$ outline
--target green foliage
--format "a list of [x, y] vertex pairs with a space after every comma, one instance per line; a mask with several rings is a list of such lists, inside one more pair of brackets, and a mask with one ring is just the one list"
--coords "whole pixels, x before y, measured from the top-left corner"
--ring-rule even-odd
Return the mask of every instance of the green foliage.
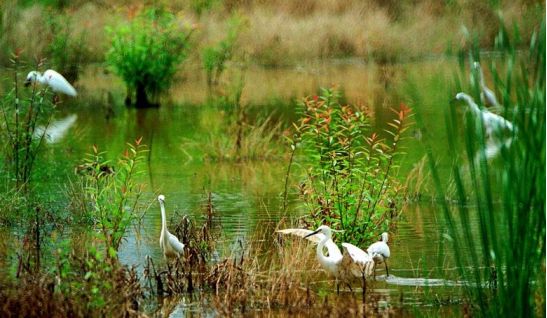
[[[5, 151], [5, 163], [8, 167], [8, 172], [12, 179], [16, 180], [16, 188], [27, 184], [31, 180], [32, 174], [32, 169], [37, 155], [43, 144], [45, 133], [39, 134], [40, 131], [45, 132], [49, 123], [51, 120], [58, 100], [51, 101], [51, 93], [48, 92], [46, 87], [40, 87], [37, 82], [34, 82], [30, 96], [20, 89], [20, 83], [21, 79], [19, 71], [20, 67], [19, 56], [19, 51], [13, 57], [12, 62], [14, 66], [13, 71], [13, 89], [6, 94], [2, 100], [2, 118], [5, 129], [8, 148]], [[44, 129], [37, 129], [37, 125], [44, 125]], [[39, 61], [37, 68], [42, 65]]]
[[[141, 152], [144, 146], [140, 144], [140, 139], [133, 144], [129, 144], [125, 154], [120, 158], [116, 167], [109, 166], [109, 162], [102, 160], [103, 153], [99, 153], [96, 147], [93, 148], [94, 152], [84, 165], [80, 166], [79, 170], [83, 175], [76, 188], [83, 189], [83, 192], [79, 192], [79, 196], [74, 196], [70, 199], [76, 202], [73, 206], [76, 212], [80, 209], [88, 209], [88, 214], [97, 223], [99, 231], [95, 233], [99, 241], [103, 242], [106, 253], [111, 258], [116, 258], [116, 254], [128, 229], [142, 218], [140, 211], [139, 201], [144, 185], [136, 180], [140, 173], [138, 166], [142, 160]], [[71, 193], [78, 193], [77, 190]]]
[[[481, 317], [524, 317], [545, 316], [545, 308], [546, 172], [545, 149], [546, 143], [545, 20], [543, 19], [540, 29], [531, 39], [528, 54], [518, 51], [515, 46], [519, 43], [517, 26], [512, 34], [503, 25], [496, 40], [496, 47], [504, 52], [502, 56], [503, 67], [491, 66], [496, 89], [501, 93], [504, 117], [512, 122], [515, 127], [514, 134], [501, 141], [491, 140], [484, 135], [482, 123], [472, 120], [464, 121], [463, 138], [458, 138], [458, 121], [451, 117], [447, 122], [447, 129], [452, 149], [460, 149], [461, 142], [468, 162], [463, 163], [455, 159], [452, 168], [460, 202], [454, 214], [444, 201], [443, 207], [454, 252], [463, 280], [468, 282], [467, 291], [474, 301], [475, 309]], [[432, 152], [428, 151], [430, 162], [438, 190], [442, 194], [445, 187], [439, 179]], [[500, 160], [491, 159], [488, 153], [495, 146]], [[477, 207], [476, 220], [467, 208], [471, 204]], [[469, 53], [471, 66], [477, 55]], [[452, 158], [458, 158], [457, 153], [452, 153]], [[468, 69], [462, 68], [461, 72], [465, 74]]]
[[226, 38], [216, 44], [212, 44], [203, 48], [200, 55], [207, 75], [207, 83], [209, 86], [218, 85], [220, 77], [226, 66], [226, 63], [230, 61], [233, 57], [237, 47], [236, 42], [242, 23], [238, 16], [234, 15], [231, 20], [227, 22], [226, 28]]
[[216, 6], [222, 3], [218, 0], [193, 0], [189, 2], [189, 7], [197, 14], [198, 18], [204, 13], [212, 9]]
[[189, 45], [189, 38], [192, 31], [189, 27], [181, 29], [173, 14], [167, 11], [156, 9], [150, 9], [135, 16], [127, 23], [121, 23], [115, 27], [106, 27], [111, 46], [107, 54], [107, 60], [112, 66], [116, 74], [122, 78], [129, 90], [135, 91], [137, 95], [137, 105], [145, 106], [150, 103], [150, 97], [156, 98], [169, 89], [177, 69], [178, 64], [186, 58]]
[[311, 216], [315, 227], [321, 224], [328, 224], [332, 227], [345, 230], [340, 235], [343, 241], [361, 245], [374, 235], [387, 230], [391, 220], [397, 213], [397, 201], [402, 186], [392, 177], [397, 171], [396, 155], [401, 155], [399, 144], [410, 124], [411, 110], [402, 105], [400, 110], [392, 109], [396, 116], [386, 131], [391, 135], [389, 139], [383, 139], [376, 133], [370, 133], [370, 125], [371, 111], [362, 105], [342, 105], [339, 101], [339, 95], [335, 88], [322, 89], [322, 94], [311, 99], [303, 99], [300, 104], [300, 117], [298, 124], [294, 124], [296, 138], [290, 140], [292, 149], [302, 147], [308, 161], [302, 163], [306, 174], [301, 184], [301, 194], [312, 211]]
[[87, 45], [85, 45], [86, 36], [86, 32], [82, 32], [77, 38], [73, 31], [73, 22], [69, 15], [64, 15], [59, 12], [49, 7], [44, 11], [45, 23], [45, 29], [49, 34], [48, 40], [45, 48], [44, 55], [48, 57], [50, 67], [54, 69], [65, 77], [71, 83], [75, 82], [78, 78], [80, 67], [80, 63], [88, 53]]

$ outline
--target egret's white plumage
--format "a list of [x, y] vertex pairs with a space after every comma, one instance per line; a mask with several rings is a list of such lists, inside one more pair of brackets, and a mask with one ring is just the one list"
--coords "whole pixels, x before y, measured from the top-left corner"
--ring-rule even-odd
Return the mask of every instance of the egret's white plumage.
[[164, 254], [165, 258], [178, 257], [183, 253], [184, 244], [179, 241], [177, 237], [169, 232], [167, 228], [166, 214], [164, 205], [165, 201], [165, 197], [163, 195], [159, 195], [158, 198], [160, 205], [162, 220], [162, 228], [159, 242], [162, 250]]
[[471, 110], [476, 116], [477, 118], [481, 120], [488, 136], [492, 136], [493, 130], [502, 130], [506, 129], [513, 132], [513, 127], [512, 123], [500, 116], [491, 112], [486, 109], [480, 109], [474, 101], [472, 97], [462, 92], [461, 92], [456, 95], [456, 99], [465, 101], [469, 106]]
[[53, 70], [49, 69], [43, 75], [37, 71], [32, 71], [28, 74], [26, 79], [25, 86], [29, 86], [33, 82], [39, 82], [40, 84], [49, 86], [55, 93], [60, 92], [67, 95], [72, 96], [78, 95], [75, 89], [62, 75], [57, 72]]
[[494, 107], [499, 108], [500, 106], [497, 100], [495, 93], [487, 87], [485, 81], [483, 72], [479, 62], [474, 62], [474, 67], [477, 71], [477, 73], [481, 90], [481, 102], [485, 105]]
[[[339, 279], [349, 284], [354, 277], [362, 277], [364, 284], [364, 292], [366, 288], [366, 277], [372, 276], [374, 269], [374, 262], [368, 254], [359, 248], [349, 243], [342, 243], [343, 253], [341, 253], [339, 249], [332, 240], [332, 234], [331, 230], [328, 226], [322, 225], [314, 231], [303, 229], [286, 229], [276, 231], [279, 233], [296, 235], [307, 239], [318, 244], [317, 249], [317, 258], [323, 269], [336, 278], [338, 292], [339, 290]], [[323, 254], [323, 247], [327, 247], [328, 257]]]
[[386, 270], [386, 276], [389, 276], [388, 266], [387, 264], [387, 260], [390, 256], [390, 249], [387, 244], [388, 240], [388, 233], [385, 232], [381, 234], [381, 241], [376, 242], [370, 245], [370, 246], [367, 250], [368, 254], [372, 257], [376, 264], [384, 263]]

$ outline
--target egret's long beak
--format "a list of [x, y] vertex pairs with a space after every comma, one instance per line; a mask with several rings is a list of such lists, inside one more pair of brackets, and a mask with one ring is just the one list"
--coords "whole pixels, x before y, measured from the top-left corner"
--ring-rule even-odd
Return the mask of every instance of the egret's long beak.
[[314, 235], [320, 232], [319, 228], [318, 230], [314, 231], [315, 232], [310, 233], [303, 238], [306, 238], [310, 236]]
[[32, 81], [28, 80], [24, 82], [24, 86], [27, 87], [31, 85], [31, 82]]

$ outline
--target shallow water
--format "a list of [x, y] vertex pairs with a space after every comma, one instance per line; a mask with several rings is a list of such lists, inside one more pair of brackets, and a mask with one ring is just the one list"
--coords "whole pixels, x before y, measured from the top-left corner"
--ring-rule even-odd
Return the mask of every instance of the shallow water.
[[[229, 254], [239, 242], [247, 244], [254, 240], [271, 240], [276, 224], [283, 215], [280, 208], [287, 162], [282, 158], [266, 161], [235, 162], [229, 161], [203, 161], [192, 143], [199, 136], [208, 133], [208, 116], [215, 116], [205, 106], [208, 96], [204, 78], [191, 72], [182, 77], [171, 90], [170, 96], [159, 109], [135, 110], [121, 107], [125, 90], [121, 82], [112, 75], [104, 72], [101, 67], [88, 67], [78, 87], [80, 93], [77, 99], [66, 98], [55, 118], [59, 124], [51, 126], [62, 128], [51, 132], [53, 138], [37, 168], [36, 188], [46, 196], [59, 196], [67, 177], [73, 177], [73, 170], [96, 145], [111, 161], [123, 154], [126, 143], [141, 137], [150, 150], [146, 155], [144, 200], [153, 203], [143, 221], [144, 229], [138, 236], [133, 232], [122, 245], [119, 255], [122, 263], [142, 266], [147, 255], [159, 260], [163, 258], [157, 240], [161, 227], [160, 209], [155, 198], [160, 193], [165, 195], [168, 216], [187, 215], [200, 220], [200, 206], [207, 192], [211, 190], [212, 201], [221, 218], [224, 240], [220, 246], [219, 254]], [[442, 168], [446, 168], [447, 143], [443, 115], [451, 105], [450, 96], [456, 95], [447, 88], [455, 63], [451, 61], [426, 61], [393, 66], [373, 66], [355, 62], [340, 64], [321, 64], [281, 70], [252, 68], [245, 71], [243, 103], [256, 112], [275, 111], [289, 118], [294, 117], [291, 99], [315, 93], [319, 86], [327, 87], [334, 83], [340, 85], [348, 102], [363, 103], [374, 109], [373, 130], [381, 132], [385, 123], [393, 117], [390, 107], [397, 108], [402, 102], [418, 111], [425, 124], [423, 129], [414, 128], [405, 144], [407, 155], [402, 161], [400, 175], [405, 176], [425, 154], [423, 139], [432, 140]], [[410, 205], [402, 212], [397, 228], [390, 237], [392, 256], [389, 260], [390, 277], [386, 279], [382, 265], [372, 292], [381, 296], [386, 304], [398, 304], [407, 310], [417, 306], [423, 308], [439, 308], [433, 302], [421, 303], [431, 291], [441, 300], [460, 296], [461, 292], [450, 253], [442, 250], [444, 245], [442, 213], [432, 202], [424, 201]], [[207, 306], [184, 298], [175, 300], [173, 317], [180, 313], [187, 316], [199, 309], [204, 316], [213, 317], [218, 313], [207, 311]], [[288, 216], [296, 219], [303, 212], [296, 198], [292, 198]], [[225, 81], [237, 77], [239, 73], [225, 74]], [[334, 284], [328, 281], [323, 288], [332, 289]], [[310, 255], [314, 255], [314, 248], [310, 245]]]

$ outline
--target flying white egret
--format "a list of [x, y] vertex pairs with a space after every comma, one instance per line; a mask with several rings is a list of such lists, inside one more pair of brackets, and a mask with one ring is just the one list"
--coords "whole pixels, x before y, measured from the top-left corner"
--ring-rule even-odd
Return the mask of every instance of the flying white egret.
[[376, 242], [370, 245], [370, 246], [367, 250], [368, 254], [372, 257], [376, 264], [384, 263], [386, 270], [386, 276], [389, 277], [389, 273], [388, 269], [387, 260], [390, 256], [390, 249], [387, 244], [388, 240], [388, 233], [385, 232], [381, 234], [381, 241]]
[[31, 71], [27, 76], [24, 86], [29, 86], [33, 82], [39, 82], [40, 84], [49, 86], [55, 93], [60, 92], [70, 96], [77, 96], [77, 93], [75, 89], [62, 75], [57, 72], [53, 70], [49, 69], [43, 75], [37, 71]]
[[169, 232], [167, 228], [166, 214], [164, 205], [165, 201], [164, 195], [159, 195], [158, 198], [160, 205], [162, 220], [162, 228], [159, 241], [162, 250], [165, 258], [179, 257], [183, 252], [184, 244], [179, 241], [177, 237]]
[[[293, 234], [307, 239], [318, 244], [317, 249], [317, 258], [323, 269], [327, 272], [335, 277], [337, 286], [337, 293], [339, 293], [339, 279], [345, 282], [352, 291], [349, 282], [355, 277], [362, 277], [363, 281], [363, 292], [366, 292], [366, 278], [373, 274], [375, 265], [373, 259], [365, 252], [359, 248], [349, 243], [342, 243], [343, 251], [343, 255], [332, 239], [332, 233], [330, 228], [326, 225], [322, 225], [314, 231], [303, 229], [286, 229], [276, 231], [283, 234]], [[328, 256], [323, 255], [323, 249], [326, 245]]]
[[485, 105], [491, 106], [494, 107], [499, 108], [500, 106], [497, 100], [495, 93], [487, 87], [485, 81], [483, 72], [479, 62], [474, 62], [474, 67], [477, 71], [478, 75], [479, 83], [481, 90], [481, 102]]
[[462, 100], [466, 101], [470, 108], [473, 113], [481, 120], [486, 131], [487, 136], [492, 136], [492, 134], [495, 129], [498, 130], [506, 129], [512, 132], [514, 128], [513, 127], [512, 123], [500, 116], [491, 112], [486, 109], [481, 110], [472, 98], [472, 97], [462, 92], [461, 92], [456, 95], [456, 100]]

